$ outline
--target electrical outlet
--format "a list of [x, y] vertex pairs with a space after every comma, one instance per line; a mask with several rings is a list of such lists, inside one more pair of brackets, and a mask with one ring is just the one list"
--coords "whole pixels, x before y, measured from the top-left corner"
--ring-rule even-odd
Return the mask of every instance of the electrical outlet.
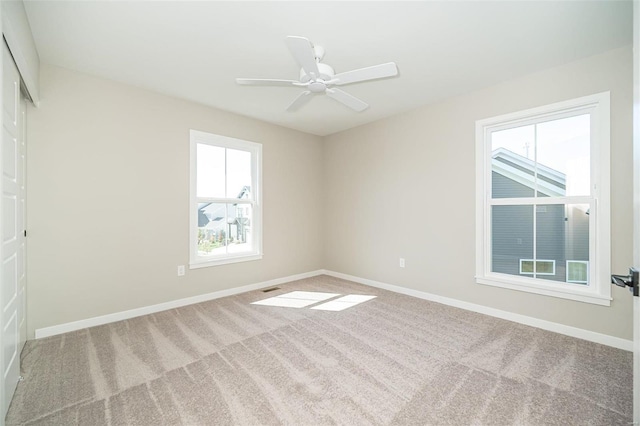
[[179, 265], [177, 268], [177, 275], [180, 276], [184, 276], [185, 274], [185, 266], [183, 265]]
[[405, 266], [405, 260], [404, 258], [400, 258], [399, 261], [399, 266], [402, 268], [406, 267]]

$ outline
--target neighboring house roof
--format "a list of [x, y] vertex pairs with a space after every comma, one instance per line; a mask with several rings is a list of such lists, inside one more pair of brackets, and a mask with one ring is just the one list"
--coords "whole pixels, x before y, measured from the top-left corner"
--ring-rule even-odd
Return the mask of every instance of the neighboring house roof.
[[246, 195], [248, 195], [250, 191], [250, 186], [243, 186], [242, 190], [241, 191], [236, 198], [241, 199]]
[[533, 189], [536, 189], [535, 173], [537, 172], [537, 190], [542, 193], [548, 196], [566, 196], [566, 175], [563, 173], [524, 157], [504, 148], [498, 148], [492, 152], [492, 171], [500, 174], [514, 181]]
[[226, 204], [203, 203], [205, 204], [200, 205], [198, 209], [198, 227], [204, 227], [213, 222], [218, 222], [225, 218], [225, 212]]
[[202, 208], [198, 209], [198, 227], [200, 228], [204, 227], [210, 222], [209, 218], [205, 215], [202, 209], [200, 209]]
[[[218, 222], [225, 218], [225, 212], [226, 204], [203, 203], [198, 206], [198, 227], [204, 227], [210, 224], [210, 222]], [[236, 198], [241, 199], [250, 193], [250, 186], [244, 186]], [[217, 227], [217, 224], [212, 224], [208, 227]]]

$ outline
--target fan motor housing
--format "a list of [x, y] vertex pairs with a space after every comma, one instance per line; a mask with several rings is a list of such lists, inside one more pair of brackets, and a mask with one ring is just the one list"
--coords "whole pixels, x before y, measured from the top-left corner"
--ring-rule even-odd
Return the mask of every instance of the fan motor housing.
[[[335, 74], [334, 69], [330, 66], [326, 64], [321, 63], [317, 63], [318, 69], [320, 73], [316, 80], [320, 79], [324, 81], [328, 81], [332, 79]], [[311, 76], [307, 75], [304, 71], [304, 69], [300, 69], [300, 82], [305, 83], [311, 80]]]

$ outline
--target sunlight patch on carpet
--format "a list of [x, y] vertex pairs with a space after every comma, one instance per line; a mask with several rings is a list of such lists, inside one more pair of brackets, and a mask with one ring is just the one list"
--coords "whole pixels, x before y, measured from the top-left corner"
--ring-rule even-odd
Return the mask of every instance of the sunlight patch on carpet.
[[[332, 293], [301, 291], [295, 291], [251, 303], [257, 305], [282, 307], [301, 308], [307, 307], [342, 295]], [[341, 311], [377, 297], [376, 296], [362, 295], [346, 295], [311, 308], [316, 310], [335, 311]]]
[[317, 306], [311, 307], [311, 309], [319, 310], [334, 311], [341, 311], [372, 299], [377, 296], [359, 295], [348, 295], [343, 297], [342, 297]]
[[287, 307], [298, 308], [303, 308], [334, 297], [340, 296], [340, 294], [318, 292], [296, 291], [291, 292], [252, 303], [253, 304], [269, 306]]

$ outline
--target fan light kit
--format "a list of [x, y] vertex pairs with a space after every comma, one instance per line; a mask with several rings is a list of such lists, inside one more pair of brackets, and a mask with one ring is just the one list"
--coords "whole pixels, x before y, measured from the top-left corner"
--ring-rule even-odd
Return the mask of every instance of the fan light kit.
[[307, 38], [296, 36], [286, 36], [286, 43], [293, 56], [301, 68], [299, 80], [255, 79], [237, 78], [236, 82], [241, 85], [288, 86], [300, 87], [306, 89], [287, 107], [287, 111], [295, 111], [312, 99], [310, 95], [323, 93], [335, 100], [358, 112], [365, 110], [368, 104], [342, 90], [335, 87], [353, 83], [396, 76], [398, 72], [396, 64], [392, 62], [387, 63], [336, 74], [331, 66], [320, 62], [324, 56], [324, 49], [320, 46], [314, 46]]

